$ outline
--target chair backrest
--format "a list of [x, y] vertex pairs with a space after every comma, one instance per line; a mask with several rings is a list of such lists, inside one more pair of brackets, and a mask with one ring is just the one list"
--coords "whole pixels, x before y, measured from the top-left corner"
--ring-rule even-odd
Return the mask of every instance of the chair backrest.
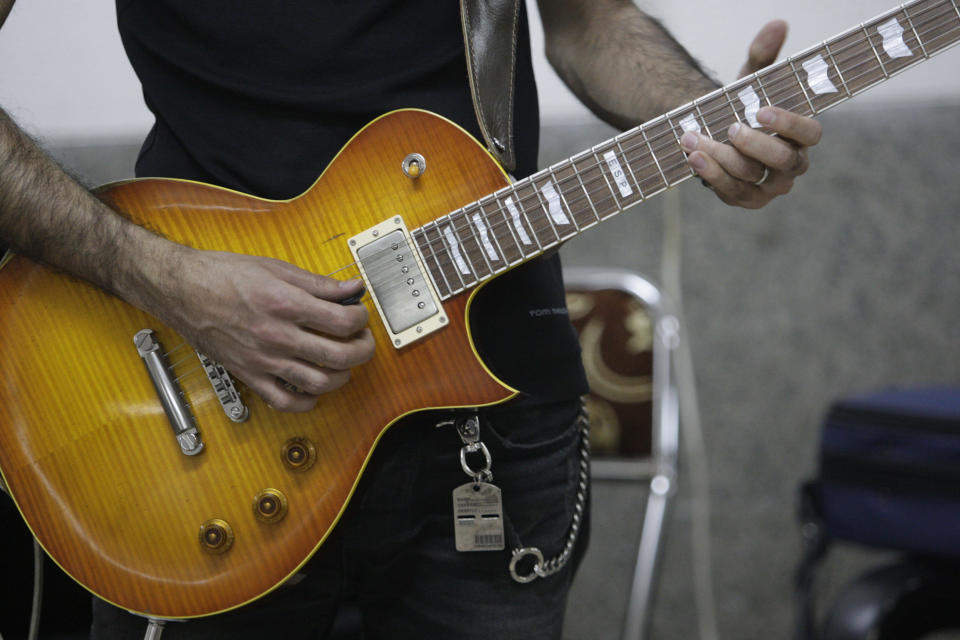
[[564, 270], [568, 306], [573, 324], [579, 331], [583, 360], [591, 390], [587, 400], [591, 418], [591, 444], [594, 478], [637, 479], [663, 473], [673, 477], [677, 458], [679, 430], [677, 391], [673, 375], [673, 351], [678, 341], [678, 324], [675, 318], [665, 312], [662, 297], [657, 287], [640, 275], [628, 271], [571, 267]]
[[[605, 269], [567, 268], [564, 273], [570, 316], [580, 335], [584, 364], [591, 389], [587, 402], [590, 413], [594, 510], [591, 548], [574, 584], [572, 612], [581, 607], [587, 616], [603, 616], [593, 623], [607, 625], [621, 613], [623, 622], [618, 634], [626, 640], [642, 640], [648, 634], [662, 539], [671, 495], [675, 486], [679, 436], [678, 398], [673, 372], [673, 353], [679, 339], [677, 319], [665, 312], [661, 294], [653, 284], [636, 273]], [[643, 510], [636, 512], [636, 500], [623, 492], [631, 482], [646, 498]], [[635, 558], [632, 576], [611, 576], [610, 566], [626, 567], [625, 558]], [[622, 609], [613, 603], [623, 591], [611, 593], [611, 583], [621, 584], [631, 581]], [[613, 628], [591, 631], [597, 637], [612, 637], [618, 631]], [[567, 621], [575, 626], [584, 622], [568, 615]], [[597, 602], [597, 594], [610, 595]]]

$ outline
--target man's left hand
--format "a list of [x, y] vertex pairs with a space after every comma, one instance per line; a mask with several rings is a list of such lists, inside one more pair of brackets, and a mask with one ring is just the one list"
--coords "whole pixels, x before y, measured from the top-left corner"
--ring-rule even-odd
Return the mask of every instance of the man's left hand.
[[[764, 206], [775, 197], [789, 192], [796, 177], [805, 173], [808, 168], [807, 148], [818, 143], [822, 132], [820, 122], [776, 107], [762, 107], [756, 115], [758, 121], [777, 136], [768, 135], [741, 124], [735, 124], [728, 130], [729, 144], [716, 142], [707, 136], [689, 132], [682, 137], [681, 142], [688, 154], [688, 161], [697, 174], [714, 189], [720, 199], [726, 203], [752, 209]], [[751, 43], [748, 60], [740, 71], [742, 77], [765, 67], [774, 62], [786, 36], [786, 24], [780, 20], [766, 24]]]

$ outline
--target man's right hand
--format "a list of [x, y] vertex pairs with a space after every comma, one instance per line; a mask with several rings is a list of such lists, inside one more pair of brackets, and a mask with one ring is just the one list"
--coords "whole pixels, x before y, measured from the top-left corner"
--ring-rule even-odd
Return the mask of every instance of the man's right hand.
[[364, 305], [340, 303], [362, 292], [362, 282], [358, 280], [341, 281], [307, 272], [291, 264], [275, 259], [221, 252], [201, 251], [174, 245], [174, 266], [161, 294], [166, 298], [156, 314], [203, 353], [216, 360], [276, 409], [286, 411], [306, 411], [314, 407], [320, 395], [348, 383], [351, 368], [367, 362], [373, 357], [375, 343], [370, 329], [366, 327], [368, 315]]

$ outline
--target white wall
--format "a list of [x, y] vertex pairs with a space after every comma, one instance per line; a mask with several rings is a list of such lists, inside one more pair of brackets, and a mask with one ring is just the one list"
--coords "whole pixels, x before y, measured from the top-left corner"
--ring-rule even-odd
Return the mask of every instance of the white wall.
[[117, 32], [113, 0], [20, 0], [14, 7], [0, 33], [0, 105], [33, 135], [46, 139], [125, 138], [144, 135], [152, 120], [143, 103], [139, 84], [127, 61]]
[[[782, 58], [810, 47], [879, 15], [899, 4], [896, 0], [776, 0], [772, 1], [756, 0], [719, 1], [701, 0], [637, 0], [640, 7], [664, 23], [672, 34], [718, 79], [725, 83], [732, 82], [745, 59], [748, 46], [754, 35], [767, 21], [777, 18], [786, 20], [790, 27], [787, 40], [781, 53]], [[956, 47], [874, 89], [841, 108], [862, 108], [889, 102], [911, 101], [960, 101], [960, 47]], [[545, 121], [582, 116], [586, 111], [562, 84], [541, 55], [537, 70]], [[542, 33], [537, 16], [533, 33], [535, 53], [543, 52]], [[536, 0], [526, 0], [532, 14], [536, 12]]]
[[[150, 116], [143, 106], [138, 83], [129, 68], [115, 29], [114, 0], [19, 0], [0, 35], [0, 104], [35, 135], [46, 139], [123, 138], [142, 135], [149, 126]], [[641, 6], [664, 21], [682, 43], [723, 81], [732, 81], [754, 32], [770, 17], [786, 18], [793, 26], [784, 53], [794, 53], [887, 10], [889, 0], [811, 0], [804, 2], [778, 0], [776, 10], [767, 9], [762, 0], [731, 2], [644, 0]], [[856, 100], [853, 104], [862, 106], [890, 100], [960, 100], [960, 52], [951, 51]], [[542, 58], [542, 38], [534, 5], [534, 41], [545, 121], [586, 117], [586, 113], [555, 76]]]

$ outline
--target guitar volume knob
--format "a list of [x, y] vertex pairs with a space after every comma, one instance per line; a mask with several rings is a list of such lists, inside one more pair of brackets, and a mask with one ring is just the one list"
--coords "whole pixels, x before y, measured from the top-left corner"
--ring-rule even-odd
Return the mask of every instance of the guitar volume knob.
[[312, 467], [316, 459], [316, 449], [313, 443], [309, 439], [297, 437], [289, 440], [282, 446], [281, 457], [282, 461], [288, 470], [296, 472], [302, 472]]
[[204, 551], [213, 554], [221, 554], [230, 549], [234, 541], [234, 534], [231, 526], [224, 520], [217, 518], [206, 520], [201, 526], [199, 536], [200, 544]]
[[285, 495], [277, 489], [269, 488], [261, 490], [254, 498], [253, 505], [254, 516], [260, 521], [267, 523], [276, 523], [283, 519], [286, 514], [288, 504]]

